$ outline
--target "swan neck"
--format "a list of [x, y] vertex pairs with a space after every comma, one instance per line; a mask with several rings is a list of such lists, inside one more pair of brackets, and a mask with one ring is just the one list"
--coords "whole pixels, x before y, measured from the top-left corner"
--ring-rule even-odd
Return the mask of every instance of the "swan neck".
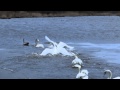
[[112, 72], [109, 72], [109, 76], [108, 79], [111, 79], [112, 77]]
[[78, 67], [79, 72], [80, 74], [80, 67]]

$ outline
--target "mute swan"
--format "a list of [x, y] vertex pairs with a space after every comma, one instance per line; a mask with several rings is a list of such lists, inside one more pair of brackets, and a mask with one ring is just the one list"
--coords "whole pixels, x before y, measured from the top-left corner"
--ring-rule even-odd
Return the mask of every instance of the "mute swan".
[[[107, 79], [112, 79], [112, 74], [113, 73], [109, 70], [105, 70], [104, 73], [104, 75], [108, 73], [109, 75]], [[116, 77], [114, 78], [113, 79], [120, 79], [120, 77]]]
[[83, 65], [83, 61], [79, 58], [78, 57], [76, 54], [72, 53], [73, 54], [75, 58], [72, 62], [73, 66], [74, 64], [78, 64], [82, 66]]
[[25, 46], [29, 46], [29, 42], [25, 42], [23, 37], [23, 45]]
[[77, 79], [88, 79], [88, 71], [86, 70], [80, 70], [82, 71], [79, 70], [78, 74], [76, 76]]
[[53, 55], [57, 55], [58, 54], [57, 47], [54, 43], [53, 46], [53, 48], [47, 48], [43, 50], [43, 51], [40, 55], [44, 56], [49, 54]]
[[71, 51], [75, 50], [74, 49], [74, 47], [70, 46], [63, 42], [59, 42], [58, 44], [55, 42], [51, 40], [46, 36], [45, 35], [45, 39], [51, 43], [55, 43], [54, 44], [58, 46], [56, 47], [60, 47], [65, 48]]
[[55, 42], [51, 40], [46, 36], [45, 37], [46, 41], [47, 40], [52, 44], [51, 47], [45, 49], [40, 55], [46, 56], [44, 55], [50, 54], [54, 55], [61, 54], [64, 56], [74, 56], [64, 48], [62, 47], [64, 46], [61, 46]]
[[78, 78], [83, 79], [88, 79], [88, 72], [89, 74], [88, 70], [84, 69], [80, 71], [81, 67], [81, 65], [77, 64], [76, 64], [71, 67], [77, 67], [78, 69], [79, 70], [77, 75], [76, 76], [77, 79], [80, 79]]
[[39, 44], [39, 39], [36, 39], [35, 42], [35, 47], [39, 47], [44, 48], [44, 45], [43, 44]]

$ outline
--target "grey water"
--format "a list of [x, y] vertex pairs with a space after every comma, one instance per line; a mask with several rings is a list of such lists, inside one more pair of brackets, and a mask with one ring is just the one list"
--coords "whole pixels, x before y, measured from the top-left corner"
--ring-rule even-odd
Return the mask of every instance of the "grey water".
[[[39, 39], [41, 43], [45, 45], [46, 39], [45, 41], [45, 36], [47, 36], [52, 40], [57, 42], [62, 41], [76, 48], [76, 52], [81, 52], [79, 49], [81, 45], [78, 44], [81, 43], [93, 43], [97, 44], [102, 43], [102, 44], [109, 43], [119, 43], [120, 41], [120, 17], [118, 16], [82, 16], [78, 17], [50, 17], [30, 18], [18, 18], [4, 19], [0, 19], [0, 78], [38, 78], [36, 79], [43, 78], [74, 78], [76, 74], [75, 70], [73, 74], [70, 67], [71, 63], [71, 61], [67, 60], [71, 58], [67, 57], [60, 57], [60, 56], [53, 58], [55, 57], [37, 57], [32, 54], [33, 53], [40, 53], [45, 49], [34, 47], [36, 37], [37, 38]], [[30, 46], [23, 46], [23, 38], [30, 43]], [[67, 69], [65, 70], [69, 72], [68, 73], [64, 73], [64, 72], [60, 67], [63, 67]], [[64, 63], [61, 63], [62, 59], [65, 59]], [[82, 49], [82, 51], [86, 51], [89, 49]], [[12, 73], [9, 69], [13, 69]], [[59, 70], [56, 68], [54, 67], [59, 67], [59, 69]], [[57, 62], [54, 65], [53, 62]], [[67, 62], [69, 65], [67, 66], [66, 67]], [[61, 71], [62, 75], [59, 75]], [[57, 65], [59, 62], [59, 66]]]

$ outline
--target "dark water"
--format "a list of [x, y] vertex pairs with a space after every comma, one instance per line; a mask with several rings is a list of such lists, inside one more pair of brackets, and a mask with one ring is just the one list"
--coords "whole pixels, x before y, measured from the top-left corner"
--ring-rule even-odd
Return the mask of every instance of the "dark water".
[[[77, 43], [85, 42], [100, 43], [118, 43], [120, 40], [120, 17], [116, 16], [82, 16], [80, 17], [60, 17], [30, 18], [22, 18], [4, 19], [0, 19], [0, 67], [1, 69], [0, 74], [0, 78], [75, 78], [75, 77], [77, 70], [73, 70], [73, 68], [71, 68], [71, 62], [73, 59], [73, 57], [62, 57], [58, 56], [54, 57], [38, 57], [33, 55], [32, 53], [41, 53], [43, 49], [41, 48], [35, 48], [33, 45], [36, 43], [34, 42], [36, 38], [40, 39], [40, 42], [44, 44], [45, 41], [46, 43], [45, 36], [46, 35], [52, 40], [58, 42], [58, 41], [62, 41], [76, 48], [76, 52], [80, 52], [77, 49], [78, 46]], [[30, 46], [24, 46], [22, 45], [23, 41], [22, 41], [24, 37], [25, 41], [26, 41], [30, 42]], [[14, 70], [12, 71], [8, 70], [10, 69]], [[8, 69], [3, 69], [6, 68]]]

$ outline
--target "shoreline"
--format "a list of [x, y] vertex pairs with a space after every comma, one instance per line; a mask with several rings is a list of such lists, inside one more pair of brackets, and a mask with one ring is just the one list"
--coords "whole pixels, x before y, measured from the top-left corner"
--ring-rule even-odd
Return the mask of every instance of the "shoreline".
[[0, 18], [3, 19], [17, 18], [32, 17], [58, 17], [73, 16], [120, 16], [120, 11], [0, 11]]

